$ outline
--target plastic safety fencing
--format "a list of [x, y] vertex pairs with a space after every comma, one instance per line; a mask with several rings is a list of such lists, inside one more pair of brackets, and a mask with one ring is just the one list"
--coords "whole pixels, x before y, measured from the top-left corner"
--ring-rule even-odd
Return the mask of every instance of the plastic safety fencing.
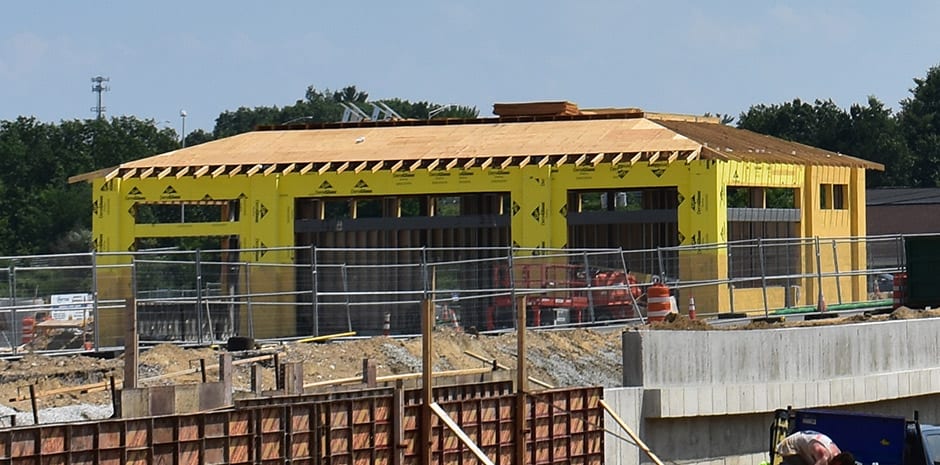
[[589, 325], [644, 319], [646, 290], [657, 280], [667, 284], [675, 309], [683, 314], [694, 297], [701, 316], [726, 313], [773, 314], [857, 305], [869, 305], [891, 299], [893, 273], [904, 270], [905, 235], [877, 237], [769, 239], [642, 250], [597, 249], [593, 250], [502, 248], [398, 248], [394, 249], [292, 248], [182, 251], [166, 250], [38, 256], [0, 257], [0, 349], [11, 351], [78, 350], [122, 346], [125, 334], [124, 323], [132, 296], [136, 302], [139, 339], [144, 342], [223, 343], [235, 336], [256, 339], [297, 338], [352, 332], [360, 336], [420, 333], [422, 299], [433, 299], [436, 327], [479, 332], [516, 328], [523, 310], [527, 326]]

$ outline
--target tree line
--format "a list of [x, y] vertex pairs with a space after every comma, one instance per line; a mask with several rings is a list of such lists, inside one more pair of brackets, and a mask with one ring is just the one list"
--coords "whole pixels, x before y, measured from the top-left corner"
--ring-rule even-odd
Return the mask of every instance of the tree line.
[[[42, 122], [33, 117], [23, 116], [11, 121], [0, 121], [0, 256], [90, 251], [91, 244], [91, 189], [88, 183], [68, 184], [67, 177], [118, 165], [124, 162], [174, 150], [180, 147], [180, 136], [173, 128], [160, 127], [154, 120], [125, 116], [106, 119], [64, 120], [57, 123]], [[901, 186], [932, 187], [940, 186], [940, 67], [932, 67], [923, 78], [915, 78], [910, 97], [900, 102], [900, 109], [896, 114], [872, 95], [865, 104], [854, 104], [845, 110], [831, 100], [817, 100], [811, 104], [798, 99], [780, 104], [756, 104], [737, 117], [738, 127], [874, 161], [885, 165], [885, 172], [868, 172], [867, 179], [869, 187]], [[211, 133], [200, 129], [185, 134], [185, 145], [190, 146], [249, 131], [260, 125], [340, 121], [344, 111], [343, 103], [350, 102], [368, 112], [368, 94], [351, 85], [338, 90], [319, 90], [310, 85], [303, 98], [288, 106], [243, 107], [220, 114]], [[403, 118], [476, 118], [479, 110], [471, 106], [442, 105], [424, 101], [413, 102], [397, 98], [382, 101]], [[734, 118], [725, 117], [722, 124], [734, 124]]]

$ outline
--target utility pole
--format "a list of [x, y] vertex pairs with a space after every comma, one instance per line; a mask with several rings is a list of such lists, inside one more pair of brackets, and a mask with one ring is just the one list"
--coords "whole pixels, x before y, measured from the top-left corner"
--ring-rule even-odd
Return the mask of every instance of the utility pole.
[[91, 111], [96, 113], [98, 119], [102, 118], [107, 107], [103, 106], [102, 93], [110, 90], [109, 86], [102, 84], [109, 81], [109, 77], [97, 76], [90, 79], [93, 84], [92, 91], [97, 94], [97, 106], [91, 108]]

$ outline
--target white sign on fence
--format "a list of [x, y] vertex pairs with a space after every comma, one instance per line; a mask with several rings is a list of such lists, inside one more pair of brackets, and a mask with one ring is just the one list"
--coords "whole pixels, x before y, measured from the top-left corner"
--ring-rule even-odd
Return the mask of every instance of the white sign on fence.
[[55, 320], [84, 320], [86, 316], [91, 317], [92, 307], [92, 294], [88, 293], [77, 293], [75, 294], [61, 294], [51, 295], [50, 299], [51, 309], [51, 317]]

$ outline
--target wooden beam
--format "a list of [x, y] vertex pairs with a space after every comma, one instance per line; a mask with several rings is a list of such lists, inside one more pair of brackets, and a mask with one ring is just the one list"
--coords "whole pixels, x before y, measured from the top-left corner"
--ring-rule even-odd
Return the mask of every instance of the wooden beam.
[[595, 167], [599, 165], [603, 160], [605, 156], [605, 154], [603, 153], [599, 153], [591, 160], [591, 164]]
[[212, 172], [210, 177], [215, 178], [223, 174], [227, 168], [227, 166], [226, 165], [221, 165]]
[[267, 176], [271, 175], [274, 171], [276, 171], [278, 166], [276, 163], [272, 163], [268, 168], [264, 169], [263, 174], [263, 176]]
[[312, 170], [314, 166], [315, 165], [311, 162], [307, 164], [299, 171], [299, 174], [303, 175]]
[[580, 166], [583, 164], [584, 164], [587, 159], [587, 154], [583, 154], [578, 158], [577, 158], [574, 164], [576, 165], [574, 166]]
[[375, 173], [382, 169], [385, 165], [385, 161], [383, 160], [384, 161], [379, 161], [374, 165], [372, 166], [371, 171], [371, 172]]
[[157, 179], [161, 179], [167, 176], [172, 172], [173, 168], [174, 167], [165, 167], [161, 172], [157, 174]]
[[624, 156], [625, 155], [621, 152], [616, 155], [612, 158], [611, 163], [613, 165], [615, 165], [621, 162]]
[[332, 163], [330, 162], [326, 162], [325, 164], [321, 166], [318, 170], [318, 174], [322, 175], [327, 171], [330, 169]]
[[141, 172], [140, 177], [142, 179], [144, 179], [150, 176], [154, 173], [155, 169], [154, 167], [150, 167]]
[[555, 166], [558, 167], [562, 166], [563, 164], [567, 162], [568, 156], [567, 154], [563, 154], [565, 155], [561, 155], [555, 163]]
[[476, 158], [471, 158], [464, 164], [463, 168], [465, 169], [469, 169], [472, 168], [475, 164], [476, 162]]
[[677, 150], [671, 153], [667, 159], [667, 164], [671, 164], [673, 162], [677, 159], [679, 155], [679, 151]]
[[358, 174], [359, 173], [367, 168], [368, 164], [367, 160], [360, 163], [354, 168], [354, 173]]
[[423, 161], [419, 159], [412, 163], [409, 167], [409, 171], [411, 172], [415, 171], [421, 167], [422, 162]]
[[190, 168], [189, 166], [184, 166], [179, 170], [175, 173], [175, 177], [178, 179], [182, 178], [184, 176], [189, 172]]
[[689, 153], [689, 154], [685, 159], [685, 164], [689, 164], [700, 156], [701, 148], [697, 148]]
[[199, 178], [206, 174], [209, 170], [211, 166], [205, 165], [194, 172], [194, 176], [195, 178]]
[[296, 163], [292, 163], [282, 170], [282, 175], [286, 175], [292, 172], [296, 169]]
[[538, 163], [538, 167], [541, 168], [543, 167], [550, 162], [551, 158], [549, 155], [545, 155]]
[[122, 180], [126, 180], [134, 176], [137, 172], [137, 168], [129, 168], [122, 176]]
[[637, 446], [653, 461], [655, 465], [664, 465], [662, 461], [650, 449], [641, 439], [622, 419], [613, 408], [608, 405], [602, 398], [599, 403], [604, 409], [630, 437]]
[[243, 168], [243, 165], [236, 165], [232, 170], [228, 172], [228, 176], [231, 177], [235, 176], [239, 174]]
[[430, 163], [426, 168], [429, 171], [431, 171], [435, 169], [440, 163], [440, 159], [436, 159]]
[[250, 177], [259, 172], [263, 167], [261, 164], [256, 164], [246, 172], [246, 176]]
[[631, 166], [636, 164], [641, 158], [643, 154], [643, 152], [638, 152], [631, 158], [630, 163]]
[[519, 168], [522, 168], [530, 164], [532, 156], [526, 156], [519, 164]]
[[398, 160], [390, 169], [390, 170], [393, 174], [402, 168], [404, 164], [403, 160]]
[[481, 169], [484, 170], [485, 170], [493, 163], [493, 159], [492, 157], [488, 157], [481, 165]]
[[659, 151], [655, 151], [648, 159], [648, 163], [651, 165], [655, 163], [659, 158], [661, 154], [661, 152]]
[[445, 170], [450, 170], [454, 168], [458, 163], [458, 159], [456, 158], [452, 158], [445, 166]]
[[513, 157], [507, 157], [500, 165], [501, 169], [505, 170], [512, 162], [513, 161]]
[[118, 167], [113, 170], [107, 174], [104, 178], [104, 182], [108, 182], [109, 181], [118, 175], [120, 168]]
[[351, 164], [347, 161], [346, 161], [336, 169], [336, 173], [341, 173], [348, 169], [350, 165]]

